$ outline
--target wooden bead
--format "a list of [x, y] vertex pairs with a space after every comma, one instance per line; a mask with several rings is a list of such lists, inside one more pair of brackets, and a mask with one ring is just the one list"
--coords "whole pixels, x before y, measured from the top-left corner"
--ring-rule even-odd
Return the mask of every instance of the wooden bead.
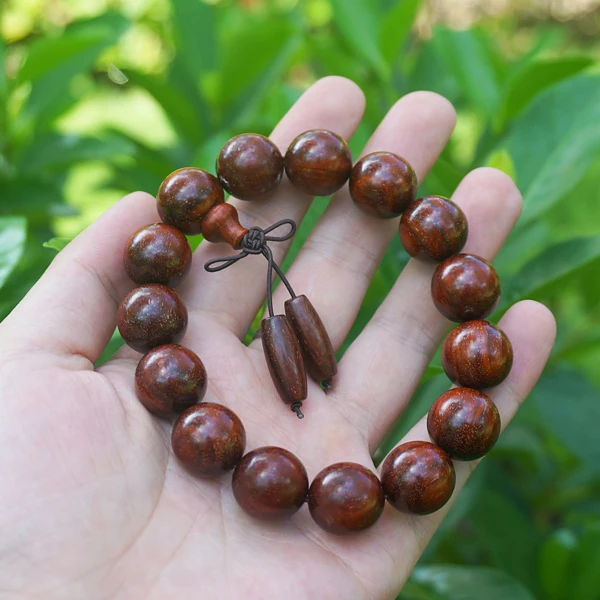
[[280, 183], [283, 173], [283, 158], [277, 146], [270, 139], [258, 134], [247, 133], [239, 135], [228, 141], [221, 150], [216, 163], [217, 174], [222, 185], [228, 193], [242, 200], [252, 200], [265, 195], [274, 190]]
[[405, 249], [411, 256], [421, 259], [440, 261], [459, 253], [465, 245], [468, 235], [468, 225], [466, 217], [463, 212], [455, 203], [448, 199], [440, 196], [428, 196], [417, 200], [410, 205], [402, 215], [399, 227], [400, 240]]
[[152, 413], [159, 416], [168, 416], [174, 413], [179, 413], [202, 400], [207, 390], [207, 376], [205, 368], [199, 357], [191, 350], [175, 344], [168, 344], [151, 349], [138, 363], [135, 375], [135, 384], [137, 395], [142, 404]]
[[285, 312], [293, 328], [301, 346], [306, 369], [313, 380], [320, 382], [327, 382], [337, 374], [337, 363], [334, 350], [328, 334], [318, 314], [306, 296], [302, 295], [285, 302]]
[[488, 316], [494, 311], [498, 304], [501, 292], [500, 278], [491, 264], [482, 258], [474, 255], [466, 254], [460, 254], [444, 260], [436, 269], [431, 282], [431, 291], [433, 302], [443, 316], [455, 322], [462, 322], [477, 319], [482, 319]]
[[352, 169], [352, 154], [345, 140], [335, 133], [325, 130], [310, 130], [296, 137], [289, 147], [285, 156], [284, 164], [287, 175], [294, 186], [305, 193], [314, 196], [328, 196], [336, 192], [345, 184], [349, 177]]
[[179, 342], [185, 334], [188, 322], [188, 313], [185, 305], [174, 291], [167, 287], [159, 284], [147, 284], [134, 289], [125, 297], [118, 309], [117, 314], [118, 329], [125, 342], [136, 351], [145, 353], [157, 346]]
[[286, 404], [294, 405], [307, 398], [307, 381], [305, 368], [300, 345], [288, 318], [282, 314], [262, 320], [261, 326], [262, 342], [266, 360], [272, 379], [281, 398]]
[[205, 171], [195, 168], [183, 168], [172, 173], [164, 180], [160, 187], [157, 198], [157, 206], [159, 215], [164, 222], [175, 227], [187, 235], [198, 235], [201, 231], [201, 223], [203, 218], [214, 205], [224, 202], [224, 192], [217, 178]]
[[442, 351], [442, 365], [446, 374], [452, 382], [460, 386], [478, 389], [483, 389], [493, 387], [501, 383], [509, 374], [512, 366], [513, 358], [512, 346], [507, 336], [497, 327], [485, 321], [479, 320], [466, 322], [458, 326], [450, 333], [445, 342]]
[[284, 449], [276, 447], [263, 447], [252, 451], [244, 456], [234, 471], [232, 486], [235, 498], [240, 506], [248, 515], [261, 520], [272, 520], [290, 517], [298, 511], [304, 503], [308, 490], [308, 479], [306, 471], [300, 460], [292, 453]]
[[378, 478], [373, 472], [359, 464], [348, 462], [342, 462], [327, 467], [318, 474], [310, 486], [308, 503], [311, 515], [315, 522], [325, 531], [336, 534], [345, 534], [359, 532], [372, 526], [382, 514], [385, 502], [383, 490]]
[[192, 251], [185, 235], [177, 229], [163, 223], [155, 223], [141, 228], [129, 239], [124, 252], [124, 264], [127, 274], [136, 284], [157, 283], [172, 287], [177, 286], [189, 272], [192, 260]]
[[235, 249], [240, 249], [244, 238], [249, 229], [242, 227], [239, 221], [238, 213], [234, 206], [228, 203], [222, 203], [214, 206], [207, 214], [204, 218], [201, 225], [201, 231], [204, 238], [209, 241], [215, 243], [227, 243]]
[[246, 441], [245, 429], [240, 419], [233, 411], [219, 404], [206, 402], [189, 407], [186, 411], [181, 414], [175, 423], [172, 433], [172, 446], [175, 455], [186, 468], [196, 475], [204, 477], [212, 477], [221, 475], [233, 469], [241, 460], [245, 449]]
[[468, 461], [480, 458], [490, 451], [498, 439], [501, 427], [500, 416], [497, 408], [490, 398], [481, 392], [467, 388], [454, 388], [441, 395], [432, 406], [428, 414], [427, 427], [432, 440], [450, 456], [454, 459]]
[[420, 515], [424, 515], [432, 513], [443, 507], [451, 497], [455, 487], [455, 469], [449, 456], [441, 449], [429, 442], [413, 441], [401, 445], [394, 449], [386, 458], [381, 468], [383, 489], [390, 504], [400, 511]]
[[415, 200], [417, 187], [417, 177], [411, 165], [402, 158], [389, 152], [375, 152], [364, 157], [356, 163], [351, 173], [349, 187], [352, 198], [358, 207], [369, 215], [387, 219], [397, 217]]

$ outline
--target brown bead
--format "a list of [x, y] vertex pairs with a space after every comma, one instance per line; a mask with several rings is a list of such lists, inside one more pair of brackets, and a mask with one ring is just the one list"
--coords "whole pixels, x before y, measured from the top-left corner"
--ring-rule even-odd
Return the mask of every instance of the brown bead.
[[142, 404], [152, 413], [159, 416], [167, 416], [171, 414], [180, 412], [201, 401], [206, 393], [207, 385], [207, 377], [205, 368], [199, 357], [192, 351], [176, 344], [168, 344], [151, 349], [138, 363], [135, 375], [135, 384], [137, 395]]
[[430, 514], [442, 508], [451, 497], [455, 486], [455, 470], [451, 459], [444, 451], [430, 442], [416, 441], [403, 444], [394, 449], [386, 458], [381, 468], [383, 489], [390, 504], [400, 511], [420, 515]]
[[478, 389], [483, 389], [493, 387], [501, 383], [509, 374], [512, 366], [513, 358], [512, 346], [507, 336], [497, 327], [485, 321], [479, 320], [466, 322], [458, 326], [450, 333], [445, 342], [442, 351], [442, 365], [446, 374], [452, 382], [460, 386]]
[[495, 309], [499, 302], [501, 291], [500, 278], [492, 265], [481, 257], [468, 254], [460, 254], [451, 257], [442, 262], [435, 271], [431, 283], [431, 291], [433, 302], [443, 316], [455, 322], [462, 322], [477, 319], [482, 319], [490, 315]]
[[349, 177], [352, 169], [352, 154], [345, 140], [335, 133], [325, 130], [312, 130], [304, 133], [295, 138], [289, 147], [285, 156], [284, 163], [287, 176], [295, 187], [307, 194], [314, 196], [328, 196], [336, 192], [345, 184]]
[[124, 264], [127, 274], [136, 284], [157, 283], [172, 287], [177, 286], [189, 272], [192, 260], [192, 251], [185, 235], [177, 229], [163, 223], [156, 223], [141, 228], [129, 239], [124, 252]]
[[136, 351], [144, 353], [157, 346], [179, 342], [185, 334], [188, 322], [188, 313], [185, 305], [174, 291], [167, 287], [159, 284], [147, 284], [134, 289], [124, 298], [117, 312], [118, 329], [125, 342]]
[[415, 200], [417, 187], [417, 177], [411, 165], [402, 158], [389, 152], [375, 152], [364, 157], [355, 164], [350, 177], [350, 193], [357, 206], [367, 214], [386, 219], [397, 217]]
[[324, 530], [336, 534], [344, 534], [362, 531], [372, 526], [381, 516], [385, 502], [384, 492], [378, 478], [373, 472], [359, 464], [348, 462], [342, 462], [327, 467], [320, 472], [312, 482], [309, 492], [309, 507], [311, 515], [316, 523]]
[[[282, 314], [262, 320], [261, 326], [261, 334], [266, 361], [275, 386], [281, 398], [286, 404], [290, 404], [295, 411], [294, 406], [299, 410], [301, 403], [307, 396], [307, 381], [305, 368], [300, 345], [288, 318]], [[299, 418], [301, 413], [297, 412]]]
[[410, 205], [402, 215], [399, 227], [400, 240], [406, 251], [413, 257], [429, 260], [441, 261], [460, 252], [466, 244], [468, 233], [468, 225], [466, 217], [462, 210], [452, 201], [440, 196], [428, 196], [417, 200]]
[[239, 135], [228, 141], [221, 150], [216, 163], [217, 174], [222, 185], [228, 193], [242, 200], [251, 200], [265, 195], [274, 190], [280, 183], [283, 173], [283, 158], [277, 146], [270, 139], [258, 134], [247, 133]]
[[490, 451], [499, 437], [501, 425], [500, 416], [497, 408], [490, 398], [481, 392], [467, 388], [454, 388], [441, 395], [432, 406], [428, 414], [427, 426], [430, 436], [435, 443], [454, 459], [468, 461], [480, 458]]
[[240, 506], [248, 515], [261, 520], [272, 520], [290, 517], [298, 511], [305, 501], [308, 490], [308, 479], [306, 471], [300, 460], [293, 453], [278, 447], [261, 447], [246, 454], [237, 466], [233, 475], [232, 487], [235, 498]]
[[207, 214], [204, 218], [201, 225], [201, 232], [205, 239], [213, 243], [227, 243], [235, 249], [239, 249], [245, 236], [248, 232], [248, 229], [242, 227], [239, 221], [238, 213], [234, 206], [228, 203], [223, 203], [214, 206]]
[[233, 411], [219, 404], [206, 402], [192, 406], [182, 413], [176, 421], [172, 433], [172, 445], [175, 456], [184, 464], [186, 468], [196, 475], [207, 477], [219, 476], [233, 469], [241, 460], [245, 449], [246, 441], [245, 429], [240, 419]]
[[175, 227], [187, 235], [196, 235], [201, 233], [201, 223], [203, 218], [214, 205], [224, 202], [224, 194], [223, 189], [216, 177], [205, 171], [195, 168], [184, 168], [171, 173], [163, 182], [160, 187], [157, 198], [157, 206], [159, 215], [164, 222]]
[[306, 296], [302, 295], [285, 302], [285, 311], [299, 341], [302, 349], [305, 367], [312, 379], [318, 382], [327, 382], [337, 374], [337, 363], [334, 350], [328, 334], [318, 314]]

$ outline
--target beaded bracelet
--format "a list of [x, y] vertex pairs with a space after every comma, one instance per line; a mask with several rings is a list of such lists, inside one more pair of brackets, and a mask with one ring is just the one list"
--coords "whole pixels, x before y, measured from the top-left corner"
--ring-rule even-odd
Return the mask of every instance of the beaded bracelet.
[[[119, 332], [130, 347], [144, 354], [135, 372], [136, 392], [142, 404], [156, 416], [179, 414], [172, 431], [172, 449], [181, 463], [196, 476], [213, 477], [234, 469], [232, 485], [235, 498], [245, 513], [262, 520], [293, 516], [306, 501], [314, 521], [328, 532], [340, 534], [364, 530], [379, 520], [386, 499], [399, 511], [423, 516], [439, 509], [451, 498], [455, 484], [454, 460], [475, 460], [486, 454], [494, 445], [500, 433], [500, 416], [494, 403], [481, 390], [496, 386], [507, 377], [512, 365], [512, 347], [504, 332], [484, 319], [496, 308], [500, 295], [500, 281], [494, 268], [482, 258], [462, 252], [469, 229], [464, 213], [450, 200], [437, 195], [416, 199], [417, 178], [409, 162], [389, 152], [370, 153], [353, 165], [349, 147], [341, 137], [327, 130], [304, 132], [292, 142], [284, 158], [272, 141], [255, 133], [236, 136], [225, 144], [216, 162], [217, 177], [197, 168], [183, 168], [166, 177], [157, 195], [158, 211], [163, 222], [144, 226], [131, 237], [123, 253], [126, 272], [138, 286], [122, 301], [117, 314]], [[383, 462], [381, 481], [368, 469], [356, 463], [338, 463], [324, 468], [310, 484], [301, 461], [286, 449], [264, 446], [245, 454], [245, 429], [239, 417], [224, 405], [202, 401], [207, 389], [207, 373], [199, 356], [178, 344], [187, 330], [187, 309], [174, 290], [190, 270], [192, 254], [186, 235], [202, 234], [208, 242], [227, 242], [238, 254], [209, 261], [204, 268], [211, 273], [232, 266], [247, 256], [262, 254], [267, 260], [267, 317], [261, 322], [261, 335], [266, 361], [279, 397], [301, 418], [301, 402], [307, 398], [307, 374], [328, 390], [337, 371], [334, 349], [320, 317], [306, 296], [297, 296], [274, 259], [269, 244], [291, 239], [297, 225], [288, 218], [265, 229], [241, 226], [235, 206], [225, 203], [224, 192], [249, 202], [276, 189], [285, 171], [293, 186], [314, 197], [332, 195], [348, 181], [353, 203], [370, 216], [387, 220], [401, 215], [399, 235], [406, 252], [418, 259], [439, 262], [431, 282], [432, 299], [443, 316], [460, 324], [446, 338], [441, 356], [444, 370], [456, 387], [436, 399], [426, 421], [432, 441], [409, 442], [396, 447]], [[275, 316], [272, 299], [273, 272], [283, 283], [292, 297], [285, 302], [285, 314]], [[280, 227], [288, 228], [282, 235], [272, 235]]]

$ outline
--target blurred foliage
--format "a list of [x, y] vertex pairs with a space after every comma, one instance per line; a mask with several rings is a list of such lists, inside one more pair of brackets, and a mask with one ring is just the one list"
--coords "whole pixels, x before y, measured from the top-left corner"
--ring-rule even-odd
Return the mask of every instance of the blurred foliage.
[[[448, 96], [460, 112], [456, 133], [421, 189], [450, 196], [468, 170], [490, 164], [514, 176], [525, 196], [524, 216], [496, 262], [505, 286], [499, 314], [519, 298], [536, 298], [551, 307], [559, 320], [559, 339], [549, 367], [534, 393], [487, 460], [479, 467], [428, 549], [400, 597], [406, 599], [501, 599], [598, 600], [600, 596], [600, 369], [600, 223], [600, 77], [598, 68], [600, 17], [595, 2], [502, 2], [496, 14], [492, 1], [475, 17], [460, 10], [479, 4], [419, 0], [177, 0], [69, 1], [16, 0], [4, 4], [0, 53], [4, 67], [0, 75], [0, 318], [8, 313], [43, 272], [57, 250], [123, 193], [140, 188], [153, 194], [166, 173], [188, 164], [210, 169], [220, 144], [237, 132], [256, 131], [266, 134], [306, 87], [318, 77], [334, 73], [352, 78], [364, 89], [368, 102], [365, 119], [351, 143], [356, 154], [391, 104], [402, 94], [422, 88]], [[360, 331], [395, 281], [407, 259], [397, 240], [392, 243], [366, 297], [351, 338]], [[422, 415], [447, 383], [435, 358], [415, 398], [380, 450], [381, 455]], [[316, 202], [299, 231], [290, 260], [324, 208]], [[443, 11], [472, 25], [459, 31], [444, 24]]]

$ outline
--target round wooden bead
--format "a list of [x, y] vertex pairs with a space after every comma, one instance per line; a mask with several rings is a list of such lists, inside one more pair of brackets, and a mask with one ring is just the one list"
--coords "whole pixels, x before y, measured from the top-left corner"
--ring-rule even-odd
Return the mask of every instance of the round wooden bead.
[[482, 319], [490, 315], [495, 309], [499, 302], [501, 291], [500, 278], [492, 265], [481, 257], [469, 254], [460, 254], [451, 257], [442, 262], [436, 269], [431, 282], [431, 291], [433, 302], [442, 315], [455, 322], [462, 322], [477, 319]]
[[446, 374], [452, 382], [460, 386], [478, 389], [490, 388], [499, 384], [507, 377], [511, 370], [513, 359], [512, 346], [507, 336], [497, 327], [485, 321], [478, 320], [464, 323], [456, 327], [448, 336], [443, 346], [442, 353], [442, 365]]
[[300, 460], [293, 453], [278, 447], [263, 447], [252, 451], [245, 455], [236, 468], [233, 475], [233, 493], [239, 505], [246, 513], [255, 518], [263, 520], [270, 520], [279, 519], [291, 516], [299, 510], [305, 501], [308, 490], [308, 479], [306, 471]]
[[159, 215], [164, 222], [175, 227], [187, 235], [198, 235], [201, 231], [201, 223], [203, 218], [214, 205], [224, 202], [224, 192], [216, 177], [205, 171], [195, 168], [182, 168], [169, 175], [161, 185], [157, 197], [157, 206]]
[[417, 177], [411, 165], [404, 159], [389, 152], [375, 152], [364, 157], [356, 163], [351, 173], [349, 186], [351, 197], [359, 208], [369, 215], [387, 219], [397, 217], [415, 200], [417, 187]]
[[382, 513], [385, 501], [383, 490], [378, 478], [373, 472], [359, 464], [348, 462], [342, 462], [327, 467], [318, 474], [310, 486], [308, 503], [311, 515], [316, 523], [324, 530], [336, 534], [344, 534], [357, 532], [369, 528], [378, 520]]
[[448, 199], [440, 196], [427, 196], [412, 203], [403, 213], [400, 221], [399, 232], [401, 242], [406, 251], [413, 257], [430, 260], [441, 261], [460, 252], [466, 243], [468, 235], [468, 225], [466, 217], [463, 212], [455, 203]]
[[394, 449], [385, 460], [381, 468], [383, 489], [390, 504], [400, 511], [420, 515], [430, 514], [440, 509], [448, 502], [454, 490], [456, 477], [454, 467], [451, 459], [444, 451], [430, 442], [415, 441], [403, 444]]
[[189, 272], [192, 260], [192, 251], [185, 235], [177, 229], [164, 223], [155, 223], [141, 228], [129, 239], [124, 252], [124, 266], [129, 277], [137, 284], [157, 283], [172, 287], [177, 286]]
[[434, 403], [429, 411], [427, 423], [429, 435], [435, 443], [454, 459], [468, 461], [480, 458], [490, 451], [499, 437], [501, 425], [499, 412], [492, 400], [482, 392], [468, 388], [454, 388], [441, 395]]
[[185, 334], [188, 322], [188, 313], [185, 305], [174, 291], [167, 287], [159, 284], [148, 284], [137, 287], [124, 298], [117, 311], [117, 319], [119, 332], [126, 343], [136, 351], [144, 353], [157, 346], [179, 342]]
[[189, 407], [186, 411], [181, 414], [175, 423], [172, 433], [172, 446], [175, 455], [187, 469], [199, 476], [210, 477], [221, 475], [234, 468], [242, 458], [246, 442], [246, 436], [244, 427], [240, 419], [233, 411], [219, 404], [206, 402]]
[[159, 416], [167, 416], [173, 413], [178, 413], [201, 401], [206, 393], [207, 385], [207, 376], [205, 368], [199, 357], [192, 351], [176, 344], [168, 344], [151, 349], [138, 363], [135, 375], [135, 384], [137, 395], [142, 404], [152, 413]]
[[283, 158], [277, 146], [270, 139], [258, 134], [247, 133], [239, 135], [228, 141], [221, 150], [217, 159], [216, 168], [220, 182], [227, 192], [241, 200], [251, 200], [265, 195], [274, 190], [280, 183], [283, 173]]
[[214, 206], [207, 214], [204, 218], [201, 225], [201, 231], [204, 238], [213, 243], [227, 243], [235, 249], [240, 249], [244, 238], [249, 231], [240, 224], [237, 210], [234, 206], [228, 203], [223, 203]]
[[294, 186], [305, 193], [315, 196], [327, 196], [336, 192], [345, 184], [349, 177], [352, 169], [352, 155], [347, 143], [338, 135], [328, 130], [310, 130], [296, 137], [289, 147], [285, 156], [284, 164], [287, 175]]

